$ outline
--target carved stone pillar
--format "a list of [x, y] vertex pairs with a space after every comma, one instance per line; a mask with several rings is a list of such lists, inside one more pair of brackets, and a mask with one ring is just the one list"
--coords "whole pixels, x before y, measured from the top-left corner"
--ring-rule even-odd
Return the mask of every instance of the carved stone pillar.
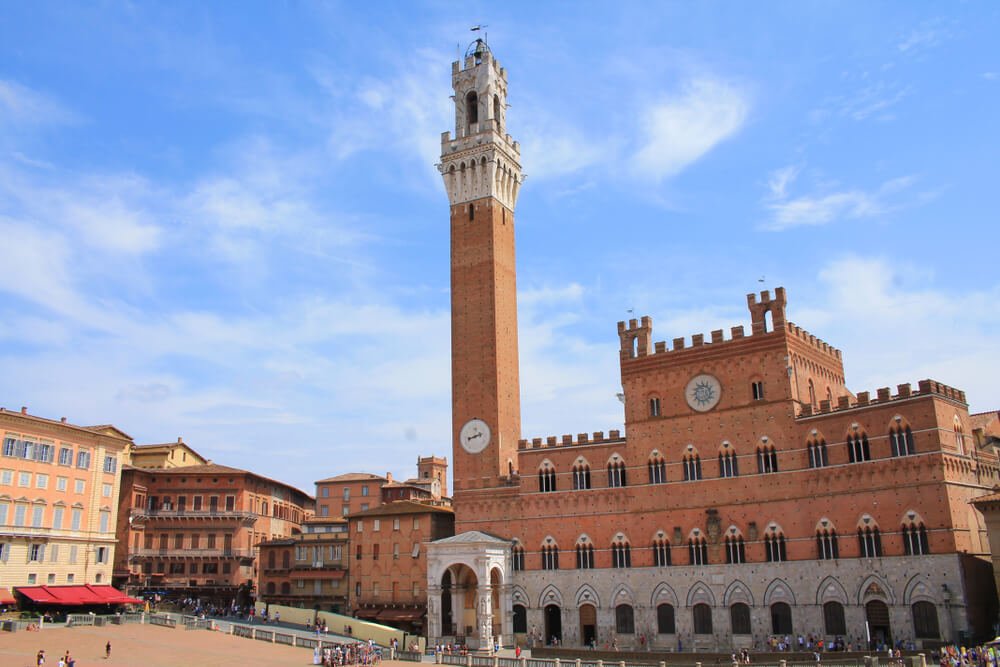
[[433, 641], [434, 644], [438, 643], [443, 633], [441, 613], [442, 613], [442, 607], [441, 598], [442, 590], [440, 586], [429, 586], [427, 591], [428, 631], [428, 639]]
[[452, 589], [452, 628], [446, 629], [445, 634], [453, 634], [457, 636], [464, 634], [464, 587], [453, 584]]
[[479, 630], [480, 650], [490, 650], [493, 644], [492, 633], [493, 614], [492, 613], [492, 594], [490, 585], [477, 587], [477, 623]]

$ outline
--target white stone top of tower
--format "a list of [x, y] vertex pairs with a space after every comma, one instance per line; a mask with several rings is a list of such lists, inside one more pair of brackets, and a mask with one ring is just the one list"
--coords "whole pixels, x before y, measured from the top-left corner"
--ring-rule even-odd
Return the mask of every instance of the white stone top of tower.
[[506, 134], [507, 82], [506, 73], [483, 40], [477, 39], [468, 49], [462, 65], [457, 61], [452, 64], [452, 85], [454, 90], [455, 118], [455, 131], [442, 133], [442, 157], [438, 168], [442, 174], [451, 205], [461, 204], [492, 196], [513, 212], [519, 188], [524, 179], [521, 169], [519, 144]]

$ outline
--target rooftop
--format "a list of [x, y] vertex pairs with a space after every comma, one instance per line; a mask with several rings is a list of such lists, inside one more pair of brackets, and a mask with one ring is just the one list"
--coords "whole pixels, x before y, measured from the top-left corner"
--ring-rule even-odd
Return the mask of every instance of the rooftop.
[[254, 472], [214, 463], [171, 468], [144, 468], [128, 465], [122, 468], [156, 476], [171, 475], [189, 476], [196, 475], [248, 475], [264, 481], [280, 485], [292, 490], [312, 500], [312, 496], [287, 483], [264, 476]]
[[370, 473], [365, 473], [353, 472], [339, 475], [332, 477], [319, 480], [314, 483], [342, 482], [363, 481], [380, 481], [384, 482], [388, 481], [387, 478]]
[[402, 500], [381, 505], [371, 509], [349, 514], [350, 519], [378, 516], [409, 515], [427, 513], [436, 513], [453, 515], [454, 511], [451, 507], [419, 502], [408, 500]]

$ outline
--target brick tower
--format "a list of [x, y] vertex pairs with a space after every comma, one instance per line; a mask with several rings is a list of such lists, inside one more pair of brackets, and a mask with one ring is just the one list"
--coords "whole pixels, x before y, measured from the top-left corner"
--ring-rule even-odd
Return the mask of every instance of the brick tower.
[[519, 161], [519, 146], [505, 131], [507, 84], [506, 74], [482, 39], [470, 45], [463, 63], [452, 63], [456, 133], [443, 132], [440, 169], [450, 202], [451, 247], [452, 365], [454, 492], [492, 486], [516, 469], [517, 443], [520, 436], [520, 408], [514, 235], [514, 209], [522, 176]]

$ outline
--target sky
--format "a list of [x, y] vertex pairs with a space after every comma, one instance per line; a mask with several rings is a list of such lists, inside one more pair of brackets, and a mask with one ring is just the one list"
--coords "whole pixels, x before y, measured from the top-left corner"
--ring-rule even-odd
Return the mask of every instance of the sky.
[[41, 2], [5, 4], [0, 27], [0, 405], [80, 425], [113, 423], [143, 444], [183, 440], [216, 463], [246, 468], [313, 492], [315, 480], [349, 471], [415, 476], [418, 455], [451, 456], [448, 202], [436, 165], [443, 131], [454, 130], [449, 65], [483, 29], [509, 80], [508, 131], [521, 142], [524, 182], [516, 209], [523, 437], [623, 429], [616, 322], [651, 315], [657, 341], [749, 323], [745, 294], [785, 286], [789, 319], [843, 351], [848, 388], [855, 392], [931, 378], [966, 391], [972, 412], [1000, 409], [1000, 284], [995, 261], [1000, 219], [1000, 5], [991, 2], [769, 3], [510, 2], [467, 5], [445, 2]]

